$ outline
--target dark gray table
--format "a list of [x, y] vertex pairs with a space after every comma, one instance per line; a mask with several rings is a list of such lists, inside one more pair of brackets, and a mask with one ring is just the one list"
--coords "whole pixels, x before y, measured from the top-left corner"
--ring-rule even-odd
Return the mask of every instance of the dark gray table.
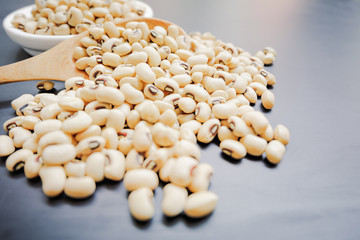
[[[280, 122], [291, 130], [291, 140], [283, 161], [273, 168], [260, 159], [244, 159], [240, 161], [231, 161], [221, 155], [219, 147], [213, 143], [202, 149], [202, 161], [211, 163], [215, 169], [211, 189], [221, 197], [216, 210], [210, 217], [195, 221], [181, 216], [174, 219], [165, 219], [159, 210], [162, 193], [160, 188], [155, 191], [157, 213], [152, 221], [142, 225], [130, 217], [127, 206], [126, 193], [123, 184], [106, 182], [98, 185], [96, 194], [86, 201], [73, 201], [64, 196], [50, 200], [42, 194], [40, 180], [28, 181], [22, 173], [10, 174], [5, 167], [5, 159], [0, 160], [0, 239], [180, 239], [318, 239], [360, 239], [360, 159], [359, 63], [360, 49], [360, 2], [352, 0], [276, 0], [272, 1], [248, 0], [243, 1], [233, 0], [214, 1], [206, 0], [153, 0], [148, 2], [154, 9], [155, 15], [178, 24], [188, 31], [210, 31], [220, 39], [231, 42], [253, 53], [268, 45], [273, 46], [278, 52], [276, 63], [268, 69], [275, 74], [278, 80], [273, 90], [276, 96], [276, 107], [266, 115], [274, 126]], [[14, 115], [10, 105], [11, 100], [24, 93], [36, 94], [35, 82], [0, 85], [0, 123]], [[30, 57], [23, 50], [9, 39], [0, 28], [0, 66]], [[33, 1], [20, 0], [3, 3], [0, 9], [0, 19], [10, 12]], [[56, 88], [62, 89], [63, 83], [57, 83]]]

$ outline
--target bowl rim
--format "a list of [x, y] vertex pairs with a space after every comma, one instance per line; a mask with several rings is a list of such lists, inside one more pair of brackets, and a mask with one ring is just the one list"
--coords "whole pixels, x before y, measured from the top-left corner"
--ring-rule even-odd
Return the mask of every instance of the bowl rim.
[[[11, 22], [15, 14], [20, 13], [24, 13], [26, 14], [24, 15], [30, 16], [30, 15], [25, 13], [27, 13], [31, 13], [31, 9], [36, 6], [33, 4], [26, 6], [15, 10], [10, 13], [4, 18], [2, 23], [5, 31], [9, 36], [8, 32], [17, 37], [32, 41], [50, 40], [55, 41], [61, 41], [77, 35], [41, 35], [24, 32], [24, 31], [14, 27]], [[146, 3], [142, 1], [138, 1], [136, 0], [134, 1], [140, 2], [145, 5], [147, 9], [144, 15], [144, 17], [153, 17], [153, 9]]]

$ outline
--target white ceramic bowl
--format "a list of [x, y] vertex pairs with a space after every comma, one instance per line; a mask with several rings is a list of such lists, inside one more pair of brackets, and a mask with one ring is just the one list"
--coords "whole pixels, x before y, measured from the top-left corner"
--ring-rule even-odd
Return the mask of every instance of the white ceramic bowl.
[[[14, 11], [6, 16], [3, 21], [3, 26], [9, 38], [18, 44], [29, 54], [33, 56], [41, 53], [53, 47], [64, 40], [69, 38], [74, 35], [57, 36], [53, 35], [48, 36], [46, 35], [39, 35], [27, 33], [21, 30], [14, 27], [11, 23], [15, 14], [18, 13], [24, 13], [27, 17], [31, 17], [31, 10], [34, 5], [30, 5], [25, 7], [24, 7]], [[153, 12], [152, 8], [148, 5], [146, 3], [142, 2], [146, 7], [146, 10], [143, 17], [153, 17]]]

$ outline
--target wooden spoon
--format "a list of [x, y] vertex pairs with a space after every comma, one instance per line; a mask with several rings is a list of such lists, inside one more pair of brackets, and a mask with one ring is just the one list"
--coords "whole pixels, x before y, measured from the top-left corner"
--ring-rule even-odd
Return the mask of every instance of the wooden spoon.
[[[88, 35], [88, 32], [84, 32], [61, 42], [61, 43], [41, 54], [19, 62], [0, 67], [0, 84], [32, 80], [55, 80], [64, 81], [69, 78], [76, 76], [80, 76], [88, 78], [88, 75], [83, 71], [76, 69], [75, 65], [75, 61], [73, 58], [73, 51], [75, 47], [80, 46], [80, 39]], [[126, 23], [131, 21], [146, 22], [151, 30], [156, 26], [161, 26], [167, 29], [169, 25], [174, 25], [171, 23], [160, 19], [152, 18], [134, 18], [130, 19], [127, 19], [120, 23], [120, 26], [125, 27]], [[186, 36], [185, 31], [179, 27], [179, 33]]]

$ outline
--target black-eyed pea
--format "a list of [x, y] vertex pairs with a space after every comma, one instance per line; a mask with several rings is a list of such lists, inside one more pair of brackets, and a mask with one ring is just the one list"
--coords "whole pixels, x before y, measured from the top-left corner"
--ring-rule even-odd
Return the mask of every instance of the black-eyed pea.
[[89, 102], [86, 106], [84, 110], [85, 110], [85, 113], [90, 114], [95, 111], [106, 109], [106, 110], [110, 110], [112, 107], [113, 106], [109, 103], [102, 102], [94, 100], [94, 101]]
[[188, 64], [192, 67], [198, 64], [207, 64], [209, 59], [208, 58], [205, 54], [197, 54], [199, 55], [195, 55], [191, 56], [186, 60]]
[[267, 71], [263, 69], [259, 71], [260, 74], [266, 78], [268, 86], [269, 85], [275, 85], [276, 81], [276, 79], [274, 75]]
[[221, 104], [215, 104], [212, 108], [212, 112], [215, 116], [216, 118], [221, 119], [227, 119], [232, 116], [235, 115], [236, 115], [237, 106], [233, 103], [223, 103]]
[[135, 68], [136, 73], [139, 79], [149, 84], [154, 83], [156, 79], [156, 75], [155, 74], [152, 70], [150, 66], [146, 63], [139, 63]]
[[189, 75], [185, 74], [180, 74], [178, 75], [173, 76], [170, 78], [174, 80], [178, 83], [179, 87], [185, 87], [186, 85], [191, 83], [192, 81], [191, 77]]
[[118, 148], [118, 150], [124, 154], [124, 155], [128, 155], [133, 148], [133, 142], [132, 138], [128, 137], [123, 137], [119, 139]]
[[33, 116], [25, 116], [22, 121], [22, 127], [29, 130], [34, 130], [35, 125], [41, 121], [41, 119], [37, 117]]
[[173, 105], [174, 108], [177, 108], [178, 106], [178, 102], [181, 97], [181, 95], [176, 93], [174, 94], [170, 94], [163, 98], [163, 101], [172, 105]]
[[103, 88], [99, 88], [96, 92], [96, 100], [100, 102], [111, 103], [109, 104], [116, 105], [120, 105], [124, 102], [125, 98], [123, 93], [118, 89], [113, 87], [101, 87]]
[[14, 143], [12, 138], [6, 135], [0, 135], [0, 157], [8, 156], [8, 155], [12, 154], [15, 150], [15, 148]]
[[241, 106], [249, 106], [250, 104], [249, 100], [242, 94], [238, 94], [236, 98], [235, 98], [238, 102], [238, 104], [236, 105]]
[[153, 42], [159, 45], [160, 46], [164, 45], [164, 36], [160, 33], [155, 30], [151, 30], [149, 33], [150, 38], [152, 41]]
[[94, 81], [99, 75], [104, 74], [107, 72], [107, 71], [104, 65], [101, 64], [97, 64], [99, 65], [94, 66], [90, 72], [89, 75], [90, 80]]
[[165, 77], [161, 77], [161, 78], [156, 79], [154, 83], [157, 88], [163, 91], [168, 94], [176, 93], [179, 91], [179, 87], [178, 83], [174, 80], [170, 78]]
[[140, 91], [143, 91], [144, 87], [144, 82], [138, 78], [136, 77], [126, 77], [122, 78], [119, 82], [119, 84], [120, 88], [123, 84], [128, 83], [134, 87], [136, 89]]
[[24, 116], [18, 116], [7, 120], [8, 121], [5, 121], [3, 125], [3, 129], [7, 132], [11, 129], [15, 127], [20, 127], [22, 126], [22, 122], [24, 118]]
[[269, 124], [264, 132], [262, 134], [258, 135], [263, 138], [269, 142], [274, 139], [274, 132], [272, 126]]
[[201, 155], [200, 150], [196, 143], [191, 142], [186, 140], [180, 140], [172, 147], [173, 151], [173, 155], [176, 157], [187, 156], [189, 156], [199, 161], [200, 161], [200, 157]]
[[210, 94], [203, 88], [200, 87], [200, 86], [192, 84], [190, 84], [186, 86], [185, 85], [183, 95], [194, 99], [195, 101], [200, 102], [205, 102], [210, 98]]
[[101, 127], [98, 125], [91, 125], [85, 130], [81, 132], [76, 134], [75, 136], [75, 140], [79, 142], [80, 141], [88, 137], [95, 136], [100, 136], [101, 134]]
[[35, 154], [26, 159], [24, 166], [24, 173], [26, 177], [26, 178], [31, 179], [35, 178], [39, 176], [39, 172], [41, 168], [43, 165], [42, 158], [39, 156]]
[[98, 85], [103, 85], [109, 87], [118, 88], [118, 84], [116, 80], [110, 75], [112, 74], [104, 74], [97, 76], [97, 78], [95, 80], [95, 84]]
[[161, 57], [158, 51], [154, 48], [150, 46], [145, 46], [143, 49], [143, 51], [147, 53], [148, 57], [148, 63], [150, 67], [156, 67], [160, 66], [161, 62]]
[[203, 80], [204, 74], [201, 72], [195, 72], [191, 73], [191, 80], [195, 83], [199, 83]]
[[85, 176], [86, 172], [86, 162], [76, 159], [74, 159], [64, 164], [64, 169], [66, 173], [67, 177], [81, 177]]
[[193, 174], [193, 170], [195, 169], [198, 164], [197, 160], [191, 157], [185, 156], [183, 156], [176, 159], [174, 164], [171, 169], [171, 172], [169, 176], [170, 182], [182, 187], [187, 187], [192, 181]]
[[191, 113], [190, 114], [180, 113], [182, 114], [178, 114], [177, 119], [180, 125], [181, 123], [181, 125], [187, 122], [195, 119], [195, 114]]
[[214, 172], [214, 170], [212, 166], [206, 163], [201, 163], [197, 165], [193, 171], [192, 177], [192, 181], [188, 187], [189, 190], [194, 193], [194, 192], [207, 191], [209, 187], [210, 183], [210, 179], [212, 176]]
[[191, 113], [195, 111], [196, 107], [196, 101], [191, 98], [187, 97], [183, 97], [179, 99], [178, 106], [184, 113]]
[[115, 53], [105, 52], [102, 56], [102, 63], [106, 66], [112, 67], [115, 68], [120, 65], [121, 61], [121, 57]]
[[279, 141], [285, 146], [287, 145], [290, 139], [290, 133], [288, 129], [284, 125], [280, 124], [276, 126], [274, 132], [274, 139]]
[[83, 100], [81, 98], [69, 96], [61, 96], [57, 103], [63, 110], [68, 111], [78, 111], [83, 110], [85, 105]]
[[75, 134], [81, 132], [85, 130], [91, 125], [93, 120], [92, 119], [86, 112], [82, 111], [78, 111], [73, 115], [62, 122], [62, 126], [61, 129], [66, 133]]
[[176, 160], [178, 159], [174, 158], [169, 158], [162, 167], [159, 171], [159, 178], [164, 182], [169, 182], [170, 180], [170, 176], [171, 172]]
[[103, 26], [105, 33], [111, 38], [119, 38], [120, 36], [120, 32], [116, 25], [112, 22], [108, 21], [104, 23]]
[[252, 111], [246, 113], [241, 117], [245, 122], [248, 126], [253, 128], [256, 134], [262, 134], [266, 130], [269, 123], [268, 119], [264, 116], [264, 114], [258, 111]]
[[180, 127], [180, 138], [181, 140], [185, 140], [193, 143], [197, 143], [197, 139], [195, 134], [190, 128], [184, 127]]
[[123, 179], [125, 172], [125, 158], [123, 154], [120, 151], [111, 149], [105, 149], [104, 152], [106, 158], [105, 162], [104, 173], [105, 178], [109, 179], [113, 181], [119, 181]]
[[273, 140], [269, 142], [265, 150], [266, 157], [268, 161], [274, 164], [278, 164], [282, 159], [284, 154], [285, 154], [286, 149], [284, 145], [280, 141], [276, 140]]
[[120, 91], [124, 94], [125, 98], [126, 101], [131, 104], [137, 104], [142, 102], [143, 100], [144, 102], [144, 96], [142, 92], [138, 90], [133, 87], [128, 83], [124, 83], [120, 88]]
[[221, 140], [220, 147], [225, 154], [235, 159], [240, 159], [246, 156], [247, 152], [247, 151], [244, 145], [236, 140], [230, 139], [226, 139], [222, 141]]
[[252, 82], [256, 82], [261, 84], [265, 86], [266, 88], [267, 84], [267, 80], [266, 79], [262, 74], [258, 73], [254, 75]]
[[150, 123], [154, 123], [158, 122], [158, 121], [160, 117], [160, 112], [159, 110], [154, 103], [150, 102], [147, 103], [143, 105], [145, 106], [139, 111], [140, 113], [141, 119], [142, 119]]
[[75, 7], [71, 7], [68, 12], [67, 18], [68, 18], [67, 22], [70, 26], [74, 27], [82, 22], [83, 16], [83, 14], [81, 10]]
[[45, 147], [50, 145], [61, 144], [68, 144], [72, 143], [72, 138], [66, 134], [62, 131], [53, 131], [41, 136], [38, 142], [38, 147], [37, 152], [40, 156]]
[[127, 38], [127, 39], [130, 44], [137, 43], [142, 39], [143, 34], [141, 30], [142, 29], [136, 28], [130, 31], [129, 32], [129, 33], [126, 38]]
[[[211, 93], [211, 97], [221, 97], [225, 99], [226, 101], [229, 100], [229, 96], [225, 90], [216, 90]], [[236, 90], [235, 92], [235, 97], [236, 95]]]
[[257, 95], [258, 96], [262, 96], [263, 93], [267, 90], [266, 86], [265, 86], [262, 84], [258, 82], [253, 82], [249, 84], [249, 87], [253, 88]]
[[255, 135], [251, 134], [248, 134], [246, 135], [240, 139], [240, 143], [242, 143], [245, 147], [248, 154], [255, 156], [261, 156], [265, 151], [267, 145], [267, 141], [264, 139]]
[[104, 18], [106, 15], [107, 14], [109, 13], [109, 9], [106, 7], [93, 7], [95, 8], [91, 8], [90, 11], [91, 12], [92, 12], [95, 17], [100, 18]]
[[174, 145], [178, 140], [180, 136], [179, 131], [176, 130], [159, 122], [160, 123], [156, 123], [151, 129], [151, 132], [153, 137], [153, 141], [160, 146], [165, 147], [170, 147]]
[[62, 24], [58, 26], [55, 26], [53, 27], [53, 31], [54, 35], [70, 35], [70, 28], [68, 24]]
[[39, 173], [42, 183], [42, 189], [45, 195], [49, 197], [55, 197], [59, 195], [63, 192], [65, 186], [66, 178], [66, 174], [64, 168], [61, 166], [44, 166], [40, 169]]
[[276, 57], [277, 53], [275, 49], [271, 47], [265, 47], [263, 50], [263, 52], [264, 54], [271, 53]]
[[17, 148], [21, 148], [23, 146], [24, 142], [30, 138], [31, 138], [32, 134], [30, 131], [22, 127], [14, 127], [9, 130], [9, 137], [12, 138], [14, 146]]
[[231, 116], [230, 118], [229, 116], [227, 123], [228, 121], [229, 126], [228, 126], [229, 128], [236, 137], [242, 137], [248, 134], [252, 134], [253, 133], [251, 129], [242, 118], [235, 116]]
[[167, 109], [160, 115], [159, 120], [162, 123], [166, 125], [171, 127], [175, 124], [177, 120], [177, 116], [173, 109]]
[[76, 153], [76, 148], [71, 144], [59, 144], [55, 145], [50, 145], [44, 148], [41, 156], [43, 160], [43, 163], [47, 165], [59, 165], [64, 164], [74, 159], [75, 159]]
[[121, 57], [126, 55], [132, 52], [132, 47], [129, 43], [125, 42], [127, 43], [123, 43], [112, 48], [111, 48], [113, 53], [114, 53], [120, 56]]
[[125, 188], [129, 191], [133, 191], [142, 187], [146, 187], [152, 190], [154, 190], [159, 184], [159, 180], [157, 174], [153, 171], [149, 169], [144, 168], [141, 168], [137, 169], [133, 169], [126, 172], [124, 178], [124, 184]]
[[249, 100], [250, 103], [256, 103], [257, 99], [257, 95], [254, 89], [250, 87], [246, 87], [246, 89], [244, 93], [243, 93], [247, 100]]
[[132, 129], [134, 129], [137, 124], [141, 121], [140, 113], [138, 111], [134, 110], [132, 110], [129, 114], [126, 119], [127, 126]]
[[234, 135], [232, 131], [226, 126], [224, 126], [222, 125], [219, 129], [217, 136], [220, 141], [221, 142], [227, 139], [238, 140], [238, 137]]
[[174, 110], [174, 106], [172, 102], [171, 103], [163, 101], [157, 100], [156, 99], [153, 103], [156, 105], [159, 110], [161, 114], [167, 110], [170, 109], [170, 110]]
[[210, 106], [206, 103], [204, 102], [200, 102], [196, 105], [195, 112], [195, 119], [200, 122], [203, 123], [210, 119], [211, 114], [211, 110]]
[[144, 95], [148, 98], [152, 100], [159, 100], [163, 99], [164, 95], [164, 93], [162, 91], [152, 84], [147, 84], [144, 89]]
[[96, 186], [95, 182], [93, 178], [89, 176], [84, 176], [82, 177], [68, 177], [66, 180], [64, 188], [64, 192], [68, 197], [76, 199], [82, 199], [87, 198], [94, 194], [96, 187]]
[[166, 60], [162, 60], [160, 64], [160, 66], [164, 71], [165, 69], [165, 71], [170, 69], [171, 65], [171, 64], [168, 60], [164, 59]]
[[262, 106], [266, 109], [272, 109], [274, 105], [275, 101], [275, 96], [271, 91], [267, 90], [265, 90], [261, 96], [261, 98]]
[[94, 39], [95, 40], [100, 40], [102, 37], [104, 33], [104, 28], [103, 28], [92, 26], [93, 27], [89, 28], [89, 34], [90, 38]]
[[[128, 153], [125, 160], [125, 165], [126, 171], [132, 170], [133, 169], [137, 169], [141, 168], [144, 161], [144, 156], [136, 151], [133, 147]], [[126, 138], [121, 138], [124, 139]]]
[[151, 132], [149, 128], [144, 126], [144, 127], [139, 128], [135, 129], [133, 137], [133, 145], [136, 151], [141, 152], [145, 152], [149, 149], [153, 142], [152, 141], [152, 137]]
[[189, 129], [195, 134], [197, 134], [199, 130], [202, 125], [199, 121], [195, 120], [191, 120], [186, 122], [181, 125], [180, 129], [184, 128], [188, 128]]
[[273, 53], [269, 52], [267, 52], [262, 60], [265, 66], [266, 65], [270, 65], [275, 61], [275, 57]]
[[30, 94], [24, 94], [19, 97], [13, 100], [11, 103], [12, 108], [16, 111], [22, 107], [30, 102], [33, 102], [34, 100], [34, 96]]
[[106, 143], [105, 144], [105, 148], [110, 149], [117, 149], [118, 145], [118, 137], [117, 133], [115, 129], [110, 127], [105, 127], [107, 128], [103, 128], [102, 131], [101, 136], [105, 139]]
[[190, 49], [190, 44], [188, 39], [187, 36], [183, 35], [179, 35], [176, 39], [178, 46], [179, 49], [183, 49], [188, 50]]
[[9, 172], [14, 172], [19, 170], [24, 167], [26, 160], [32, 156], [33, 156], [33, 152], [27, 149], [21, 149], [12, 153], [7, 159], [5, 163], [6, 167]]
[[154, 148], [155, 149], [147, 152], [150, 152], [144, 161], [141, 166], [143, 168], [149, 169], [155, 172], [158, 172], [164, 165], [167, 162], [168, 158], [172, 153], [172, 152], [165, 148], [158, 148], [160, 149]]
[[104, 154], [101, 152], [94, 152], [87, 157], [86, 162], [86, 176], [89, 176], [93, 178], [96, 182], [100, 182], [104, 180], [104, 171], [106, 158]]
[[123, 60], [125, 64], [131, 64], [135, 66], [140, 63], [144, 63], [147, 62], [148, 56], [146, 52], [132, 52], [132, 53], [128, 55], [123, 57]]
[[214, 209], [218, 201], [218, 196], [215, 194], [209, 191], [202, 191], [200, 192], [194, 193], [190, 195], [187, 199], [184, 207], [184, 211], [187, 216], [193, 218], [200, 218], [210, 214]]
[[103, 137], [99, 136], [93, 136], [84, 139], [80, 141], [76, 147], [77, 155], [78, 157], [87, 156], [95, 152], [101, 152], [105, 146], [106, 142], [106, 141]]
[[152, 189], [151, 189], [147, 187], [142, 187], [137, 189], [130, 193], [128, 200], [129, 210], [131, 214], [136, 220], [141, 221], [147, 221], [151, 219], [155, 213], [155, 211], [153, 195]]
[[188, 195], [188, 193], [186, 189], [182, 187], [178, 186], [174, 184], [167, 184], [163, 189], [163, 194], [164, 194], [161, 205], [162, 211], [167, 217], [173, 217], [179, 215], [184, 209], [185, 203], [187, 199]]

